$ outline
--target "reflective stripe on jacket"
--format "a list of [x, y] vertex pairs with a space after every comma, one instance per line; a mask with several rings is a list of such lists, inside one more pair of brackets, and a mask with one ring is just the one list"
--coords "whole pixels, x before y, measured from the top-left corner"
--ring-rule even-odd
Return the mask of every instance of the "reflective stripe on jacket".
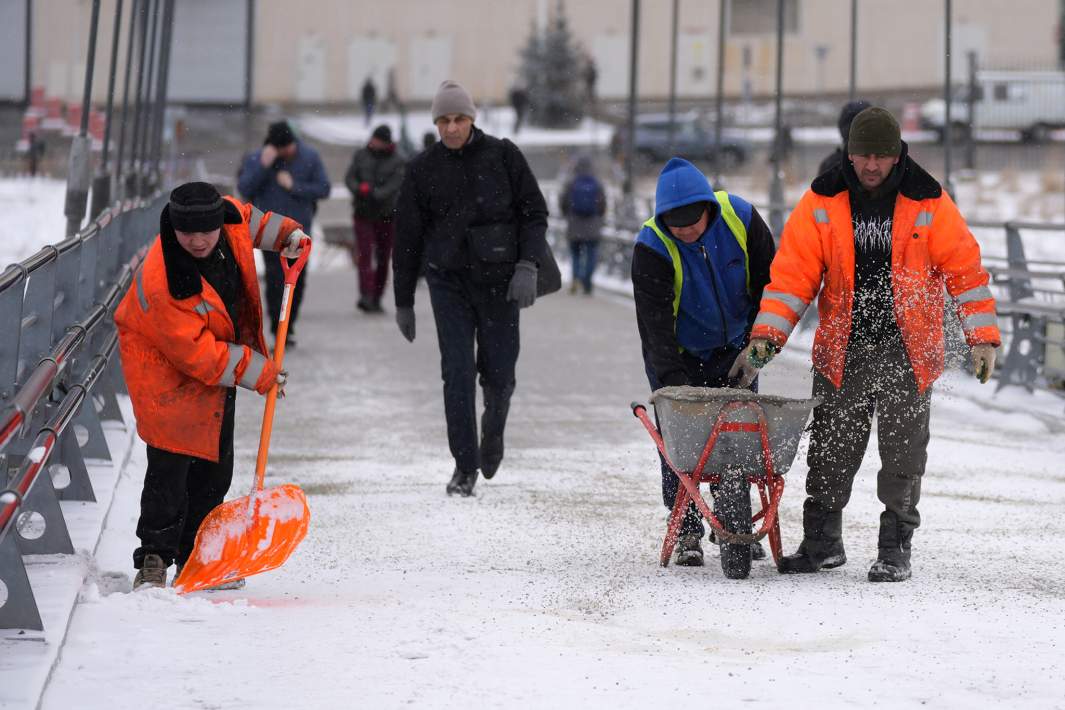
[[[220, 296], [204, 278], [187, 270], [197, 268], [191, 261], [167, 256], [163, 232], [156, 238], [115, 314], [123, 366], [141, 438], [154, 447], [217, 462], [226, 387], [239, 386], [265, 393], [276, 379], [277, 369], [269, 358], [262, 330], [262, 308], [252, 249], [259, 244], [276, 250], [298, 225], [284, 216], [266, 213], [227, 197], [226, 222], [222, 230], [236, 261], [243, 287], [242, 333], [237, 334]], [[179, 299], [174, 292], [176, 282], [191, 280], [199, 285], [200, 291]], [[167, 239], [175, 239], [165, 218], [160, 228], [167, 231]]]
[[[894, 313], [921, 393], [941, 375], [944, 365], [944, 338], [943, 334], [944, 286], [954, 300], [968, 344], [1001, 344], [995, 313], [995, 302], [988, 287], [989, 277], [981, 264], [980, 249], [952, 199], [915, 163], [909, 160], [910, 182], [920, 181], [911, 192], [917, 199], [907, 196], [906, 178], [896, 199], [893, 217], [891, 266]], [[751, 337], [769, 340], [782, 347], [809, 304], [818, 296], [820, 323], [816, 332], [812, 355], [814, 367], [837, 387], [842, 386], [847, 347], [850, 338], [855, 284], [855, 250], [849, 192], [825, 190], [833, 175], [832, 171], [818, 178], [804, 195], [786, 223]]]

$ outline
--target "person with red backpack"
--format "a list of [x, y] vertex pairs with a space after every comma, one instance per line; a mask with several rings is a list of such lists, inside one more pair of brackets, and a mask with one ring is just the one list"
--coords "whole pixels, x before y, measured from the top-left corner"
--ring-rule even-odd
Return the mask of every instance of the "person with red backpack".
[[585, 294], [590, 295], [592, 291], [592, 277], [597, 261], [598, 244], [601, 236], [606, 205], [605, 188], [595, 174], [592, 158], [586, 155], [579, 157], [575, 165], [573, 179], [566, 185], [560, 196], [560, 209], [567, 218], [567, 236], [571, 252], [572, 274], [571, 293], [576, 293], [581, 285]]

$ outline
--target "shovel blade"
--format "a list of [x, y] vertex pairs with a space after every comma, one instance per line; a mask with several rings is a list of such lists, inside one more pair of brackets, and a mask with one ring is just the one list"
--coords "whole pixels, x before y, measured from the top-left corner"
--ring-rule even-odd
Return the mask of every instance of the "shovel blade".
[[174, 584], [175, 591], [182, 594], [213, 587], [231, 580], [248, 577], [282, 566], [306, 535], [310, 516], [305, 494], [296, 484], [285, 484], [222, 503], [209, 513], [198, 530], [193, 551]]

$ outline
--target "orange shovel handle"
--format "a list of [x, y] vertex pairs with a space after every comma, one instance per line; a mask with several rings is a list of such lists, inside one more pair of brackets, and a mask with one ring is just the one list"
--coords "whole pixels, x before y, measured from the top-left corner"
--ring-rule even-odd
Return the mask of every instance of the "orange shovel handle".
[[[300, 274], [307, 262], [311, 249], [311, 240], [304, 240], [300, 255], [290, 267], [286, 258], [279, 255], [285, 282], [277, 332], [273, 359], [278, 371], [282, 367], [288, 330], [293, 290]], [[255, 491], [263, 490], [273, 420], [278, 390], [276, 381], [267, 394], [255, 471]]]

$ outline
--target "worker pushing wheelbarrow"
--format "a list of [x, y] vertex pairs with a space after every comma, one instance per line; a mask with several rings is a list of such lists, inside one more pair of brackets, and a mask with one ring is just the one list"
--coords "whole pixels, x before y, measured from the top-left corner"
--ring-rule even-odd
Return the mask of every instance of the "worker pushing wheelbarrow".
[[[737, 376], [729, 373], [745, 346], [766, 285], [775, 249], [771, 233], [755, 207], [736, 194], [713, 190], [704, 175], [687, 160], [673, 158], [661, 170], [655, 196], [655, 213], [640, 229], [633, 251], [631, 272], [636, 313], [646, 373], [651, 392], [682, 386], [724, 388]], [[703, 565], [702, 539], [706, 531], [699, 512], [663, 455], [661, 465], [663, 502], [668, 509], [684, 511], [676, 539], [676, 564], [688, 566]], [[758, 544], [749, 545], [752, 555], [764, 556], [764, 549]], [[758, 386], [751, 376], [751, 391]], [[695, 462], [681, 469], [693, 470]], [[737, 389], [731, 395], [742, 396]]]
[[[778, 510], [784, 487], [783, 476], [791, 466], [808, 416], [819, 400], [762, 395], [743, 389], [676, 386], [658, 389], [651, 397], [661, 429], [652, 422], [644, 405], [634, 402], [631, 407], [657, 445], [660, 453], [681, 484], [670, 516], [661, 554], [661, 566], [668, 566], [688, 507], [694, 505], [719, 541], [722, 571], [730, 579], [743, 579], [751, 573], [752, 545], [767, 536], [775, 563], [782, 557]], [[757, 486], [762, 508], [752, 515], [750, 485]], [[713, 510], [700, 493], [700, 483], [708, 483], [713, 494]], [[760, 522], [757, 532], [752, 527]]]

